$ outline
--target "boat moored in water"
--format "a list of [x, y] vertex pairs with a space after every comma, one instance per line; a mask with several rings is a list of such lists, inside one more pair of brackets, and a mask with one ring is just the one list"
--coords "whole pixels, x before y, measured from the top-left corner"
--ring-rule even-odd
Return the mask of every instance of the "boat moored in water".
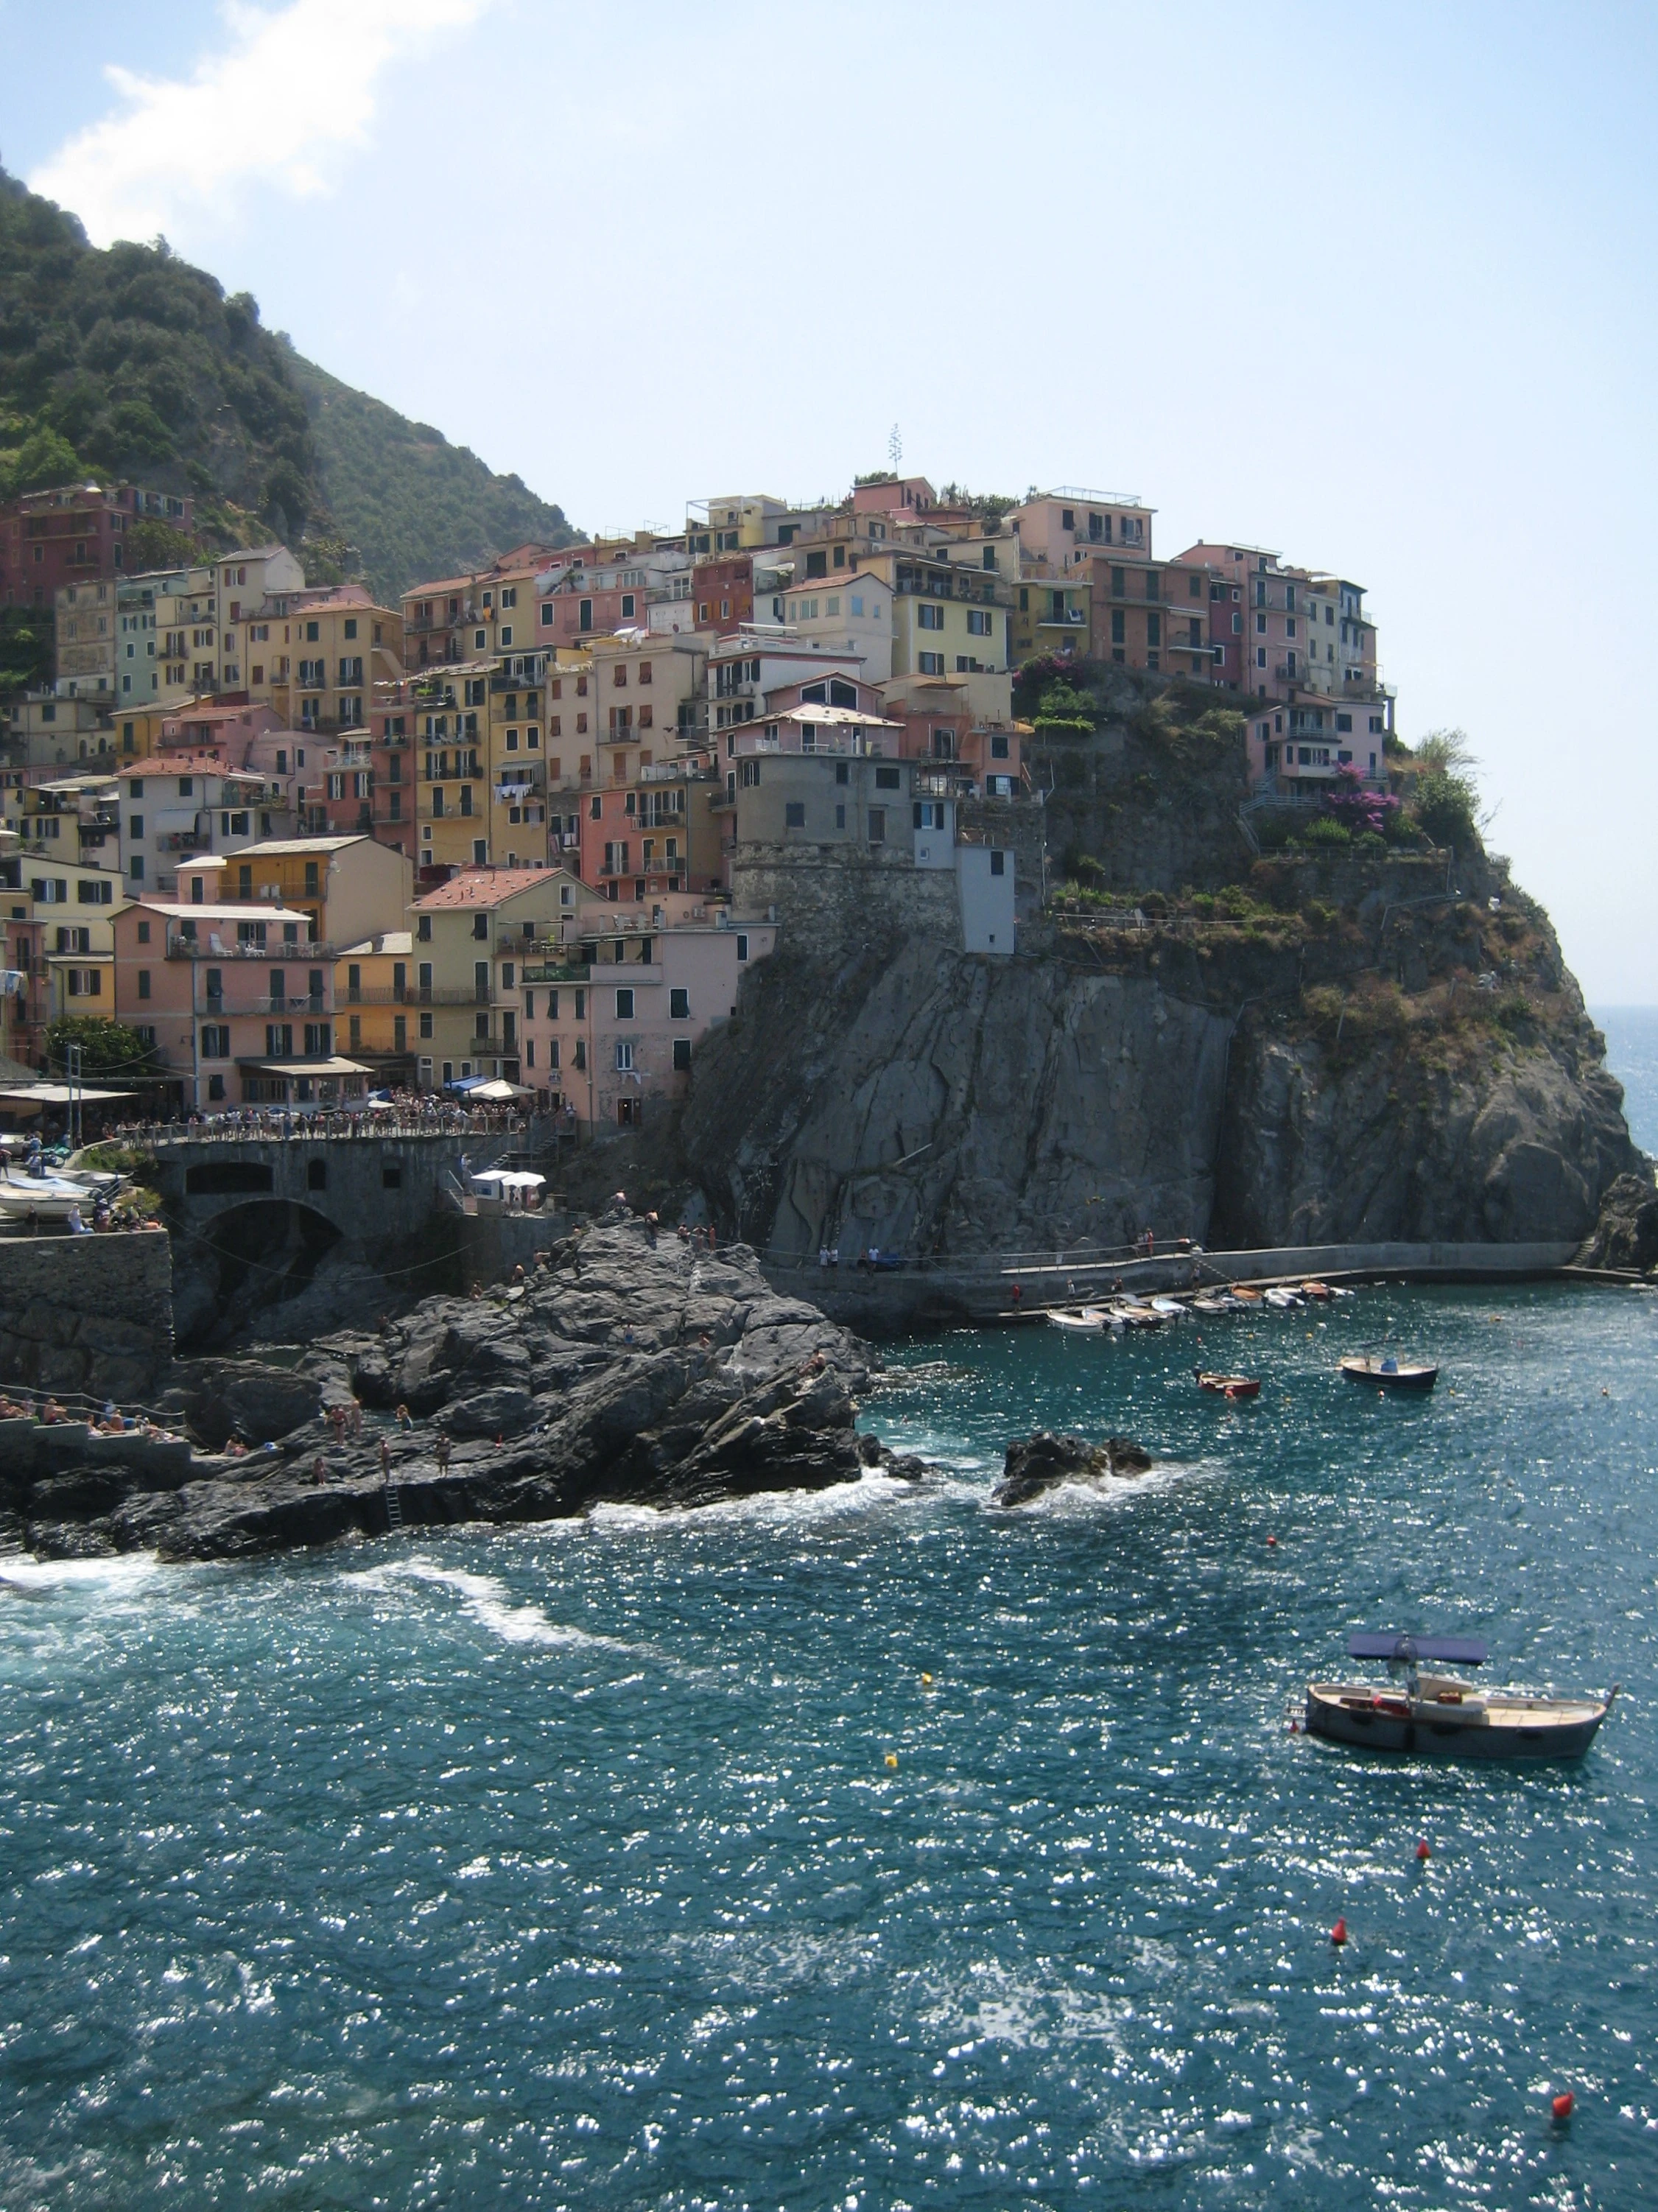
[[1384, 1389], [1428, 1392], [1434, 1388], [1439, 1371], [1436, 1364], [1400, 1362], [1391, 1357], [1353, 1356], [1344, 1357], [1339, 1362], [1340, 1372], [1350, 1381]]
[[1261, 1385], [1259, 1378], [1193, 1369], [1193, 1374], [1198, 1388], [1205, 1393], [1219, 1395], [1234, 1401], [1254, 1400], [1259, 1396]]
[[1424, 1661], [1474, 1668], [1486, 1662], [1488, 1649], [1480, 1640], [1358, 1633], [1349, 1638], [1348, 1652], [1351, 1658], [1386, 1662], [1391, 1680], [1386, 1688], [1363, 1682], [1313, 1682], [1306, 1692], [1305, 1725], [1308, 1733], [1351, 1747], [1434, 1757], [1557, 1759], [1578, 1758], [1586, 1752], [1619, 1691], [1616, 1684], [1606, 1696], [1564, 1698], [1509, 1688], [1483, 1692], [1461, 1678], [1424, 1671]]
[[1108, 1326], [1108, 1315], [1105, 1309], [1098, 1307], [1052, 1308], [1047, 1310], [1047, 1319], [1050, 1325], [1074, 1332], [1099, 1333]]

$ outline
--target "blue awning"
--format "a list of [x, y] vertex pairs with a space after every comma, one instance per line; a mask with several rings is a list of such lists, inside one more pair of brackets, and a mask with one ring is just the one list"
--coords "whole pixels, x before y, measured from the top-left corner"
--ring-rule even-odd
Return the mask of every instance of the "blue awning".
[[1430, 1660], [1460, 1665], [1480, 1666], [1489, 1658], [1487, 1644], [1477, 1639], [1449, 1638], [1417, 1637], [1394, 1632], [1373, 1633], [1356, 1632], [1349, 1637], [1348, 1654], [1355, 1659], [1395, 1661], [1404, 1664], [1414, 1660]]

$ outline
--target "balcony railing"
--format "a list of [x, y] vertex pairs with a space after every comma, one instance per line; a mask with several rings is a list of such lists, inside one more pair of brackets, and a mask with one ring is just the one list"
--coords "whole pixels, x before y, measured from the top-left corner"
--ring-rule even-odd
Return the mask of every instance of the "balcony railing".
[[309, 962], [326, 962], [337, 957], [339, 949], [326, 941], [297, 940], [261, 945], [240, 942], [215, 944], [210, 938], [187, 938], [175, 933], [168, 937], [165, 956], [167, 959], [188, 959], [216, 963], [241, 960], [302, 965]]
[[591, 968], [589, 963], [544, 960], [525, 963], [520, 969], [520, 981], [525, 984], [585, 984], [590, 981]]

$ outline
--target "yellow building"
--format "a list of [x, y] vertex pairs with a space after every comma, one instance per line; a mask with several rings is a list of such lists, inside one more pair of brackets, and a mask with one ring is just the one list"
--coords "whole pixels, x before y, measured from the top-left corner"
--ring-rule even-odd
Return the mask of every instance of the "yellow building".
[[562, 921], [574, 916], [584, 895], [578, 878], [564, 869], [480, 867], [465, 869], [411, 905], [418, 1081], [423, 1090], [475, 1074], [519, 1081], [522, 1045], [524, 963], [537, 945], [558, 936]]
[[331, 945], [356, 944], [397, 928], [403, 921], [412, 890], [412, 865], [408, 858], [366, 835], [262, 841], [229, 856], [181, 863], [178, 872], [180, 900], [216, 897], [222, 902], [268, 904], [307, 914], [313, 941]]
[[342, 949], [336, 961], [334, 1000], [337, 1042], [351, 1058], [363, 1060], [380, 1084], [412, 1085], [415, 1072], [413, 1036], [418, 1020], [417, 995], [412, 983], [412, 930], [404, 929], [381, 933]]
[[489, 782], [487, 779], [489, 662], [486, 660], [427, 670], [411, 682], [408, 716], [416, 778], [417, 866], [423, 869], [489, 865]]
[[[953, 565], [940, 548], [904, 547], [859, 556], [856, 574], [877, 575], [890, 591], [893, 629], [891, 672], [892, 677], [1003, 672], [1011, 665], [1010, 591], [996, 571]], [[1088, 595], [1084, 585], [1080, 596], [1085, 611]]]
[[262, 687], [288, 726], [328, 733], [366, 728], [375, 684], [395, 682], [403, 676], [403, 617], [358, 596], [331, 596], [300, 604], [285, 620], [262, 618], [252, 627], [270, 635], [242, 649], [279, 655], [288, 672]]

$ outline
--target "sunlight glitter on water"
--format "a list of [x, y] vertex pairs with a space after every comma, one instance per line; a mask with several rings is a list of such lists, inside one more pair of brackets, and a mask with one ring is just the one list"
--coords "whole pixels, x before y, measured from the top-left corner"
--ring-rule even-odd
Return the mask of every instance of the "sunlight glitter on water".
[[[1126, 1343], [1025, 1329], [901, 1349], [864, 1423], [945, 1468], [921, 1488], [878, 1476], [823, 1495], [358, 1546], [240, 1569], [9, 1570], [0, 1600], [7, 1930], [0, 1961], [0, 2197], [9, 2206], [182, 2203], [708, 2206], [1105, 2204], [1635, 2205], [1658, 2193], [1653, 2050], [1658, 1434], [1649, 1301], [1550, 1289], [1370, 1292], [1328, 1316], [1254, 1316]], [[1288, 1701], [1357, 1626], [1439, 1626], [1489, 1636], [1497, 1674], [1626, 1691], [1590, 1758], [1576, 1770], [1497, 1771], [1351, 1759], [1287, 1731]], [[1008, 1514], [989, 1505], [1008, 1437], [1038, 1425], [1139, 1436], [1158, 1456], [1152, 1476]], [[1380, 1340], [1441, 1355], [1446, 1376], [1426, 1405], [1380, 1404], [1334, 1377], [1339, 1351]], [[1253, 1408], [1198, 1399], [1189, 1369], [1212, 1347], [1265, 1378]], [[1549, 2122], [1551, 2084], [1578, 2094], [1570, 2129]]]

